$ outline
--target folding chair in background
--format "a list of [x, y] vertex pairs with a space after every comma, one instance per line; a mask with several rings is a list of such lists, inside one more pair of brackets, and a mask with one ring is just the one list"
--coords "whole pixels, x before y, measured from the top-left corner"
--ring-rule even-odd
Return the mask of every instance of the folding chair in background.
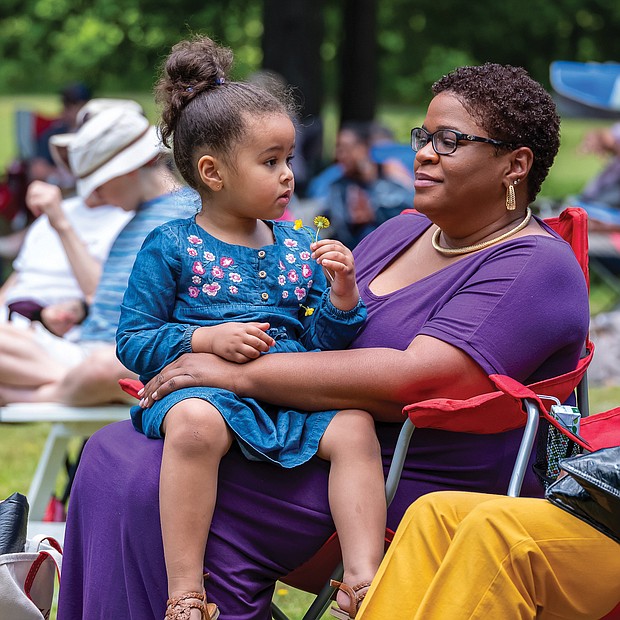
[[[588, 337], [584, 346], [584, 353], [576, 369], [566, 374], [526, 386], [507, 376], [490, 375], [497, 390], [463, 400], [438, 398], [408, 405], [402, 410], [406, 417], [400, 432], [386, 481], [386, 497], [389, 505], [396, 492], [411, 440], [416, 427], [479, 434], [493, 434], [523, 428], [523, 434], [506, 495], [518, 497], [536, 443], [541, 419], [546, 431], [552, 425], [581, 448], [589, 451], [620, 445], [620, 407], [589, 417], [587, 370], [595, 349]], [[335, 533], [310, 560], [285, 577], [281, 578], [281, 582], [301, 590], [318, 594], [304, 616], [302, 620], [317, 620], [326, 611], [333, 597], [334, 589], [328, 585], [326, 577], [332, 569], [332, 579], [342, 579], [341, 555]], [[546, 223], [572, 246], [589, 287], [587, 214], [582, 209], [569, 207], [556, 217], [545, 219]], [[556, 398], [562, 404], [574, 393], [582, 417], [581, 428], [578, 436], [563, 426], [550, 412], [550, 406]], [[288, 620], [287, 616], [272, 602], [272, 615], [275, 620]], [[619, 604], [604, 620], [620, 620], [620, 593]], [[546, 432], [542, 432], [538, 441], [543, 443], [542, 450], [546, 448]], [[392, 540], [393, 532], [386, 530], [386, 545]]]

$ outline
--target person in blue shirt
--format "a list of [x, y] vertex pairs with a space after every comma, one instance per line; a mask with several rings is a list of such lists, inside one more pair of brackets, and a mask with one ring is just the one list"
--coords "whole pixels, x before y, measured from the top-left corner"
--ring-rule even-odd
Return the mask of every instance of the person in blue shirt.
[[[227, 79], [233, 53], [205, 37], [181, 42], [172, 48], [156, 90], [162, 109], [161, 133], [165, 145], [171, 141], [176, 165], [188, 185], [199, 193], [203, 206], [196, 216], [163, 224], [148, 236], [136, 259], [123, 301], [117, 336], [117, 354], [121, 362], [147, 382], [183, 353], [206, 352], [242, 365], [268, 353], [345, 348], [362, 327], [367, 313], [357, 288], [352, 252], [337, 240], [321, 239], [306, 227], [273, 221], [281, 216], [293, 196], [294, 180], [291, 162], [296, 140], [290, 104], [259, 86]], [[285, 468], [298, 467], [316, 455], [330, 462], [330, 505], [343, 552], [344, 584], [332, 612], [340, 618], [355, 617], [357, 596], [349, 600], [347, 590], [363, 596], [383, 555], [386, 508], [380, 452], [371, 414], [360, 410], [299, 411], [286, 407], [276, 407], [221, 389], [200, 386], [178, 391], [146, 408], [137, 405], [130, 411], [135, 428], [149, 437], [164, 440], [160, 482], [160, 511], [169, 595], [166, 618], [218, 618], [218, 606], [205, 602], [203, 560], [216, 499], [218, 469], [222, 458], [235, 443], [248, 459], [271, 462]], [[304, 373], [303, 365], [289, 372]]]
[[[59, 402], [72, 405], [92, 405], [129, 400], [118, 384], [118, 380], [128, 376], [129, 371], [122, 366], [115, 354], [115, 336], [120, 313], [120, 307], [133, 262], [147, 234], [155, 227], [181, 215], [188, 216], [196, 212], [195, 193], [180, 184], [170, 170], [155, 128], [142, 113], [125, 105], [115, 105], [92, 116], [67, 142], [69, 164], [77, 180], [77, 191], [88, 205], [110, 204], [136, 214], [118, 234], [104, 263], [88, 315], [82, 324], [79, 339], [74, 342], [42, 330], [23, 329], [8, 325], [0, 325], [0, 404], [11, 402]], [[85, 262], [86, 247], [78, 240], [71, 244], [75, 262]]]

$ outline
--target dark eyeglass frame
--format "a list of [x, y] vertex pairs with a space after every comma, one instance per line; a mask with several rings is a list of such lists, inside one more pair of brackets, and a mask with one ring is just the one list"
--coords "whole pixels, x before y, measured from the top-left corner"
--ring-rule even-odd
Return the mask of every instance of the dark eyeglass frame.
[[[499, 147], [513, 147], [511, 143], [501, 141], [489, 138], [482, 137], [471, 134], [466, 134], [450, 129], [440, 129], [431, 133], [421, 127], [416, 127], [411, 130], [411, 148], [416, 152], [425, 147], [430, 142], [435, 152], [439, 155], [448, 155], [452, 154], [457, 150], [459, 141], [463, 141], [487, 143]], [[449, 133], [455, 136], [454, 147], [452, 150], [441, 152], [437, 148], [435, 136], [443, 133]], [[427, 139], [425, 144], [419, 149], [415, 149], [416, 138], [414, 132], [423, 132]]]

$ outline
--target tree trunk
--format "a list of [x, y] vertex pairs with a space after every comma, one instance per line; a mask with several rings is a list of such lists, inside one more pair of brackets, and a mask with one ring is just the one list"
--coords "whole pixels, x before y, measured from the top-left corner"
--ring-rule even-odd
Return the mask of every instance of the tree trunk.
[[340, 87], [340, 104], [341, 122], [350, 121], [372, 121], [375, 117], [377, 98], [377, 35], [376, 31], [377, 15], [377, 0], [344, 0], [343, 15], [342, 21], [344, 30], [340, 53], [341, 72]]
[[264, 29], [262, 41], [263, 57], [263, 68], [280, 74], [288, 83], [299, 90], [302, 100], [301, 119], [309, 115], [320, 117], [323, 102], [322, 65], [320, 52], [323, 36], [323, 0], [288, 0], [284, 3], [280, 0], [264, 0], [263, 11], [263, 19]]

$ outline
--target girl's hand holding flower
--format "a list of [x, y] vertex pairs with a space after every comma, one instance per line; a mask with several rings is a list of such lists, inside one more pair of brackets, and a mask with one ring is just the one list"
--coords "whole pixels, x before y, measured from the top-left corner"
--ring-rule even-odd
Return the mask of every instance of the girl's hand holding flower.
[[322, 239], [311, 244], [312, 256], [322, 267], [332, 275], [331, 282], [330, 298], [333, 305], [340, 310], [347, 311], [355, 307], [359, 299], [359, 291], [356, 283], [354, 261], [352, 253], [346, 246], [339, 241], [331, 239]]

